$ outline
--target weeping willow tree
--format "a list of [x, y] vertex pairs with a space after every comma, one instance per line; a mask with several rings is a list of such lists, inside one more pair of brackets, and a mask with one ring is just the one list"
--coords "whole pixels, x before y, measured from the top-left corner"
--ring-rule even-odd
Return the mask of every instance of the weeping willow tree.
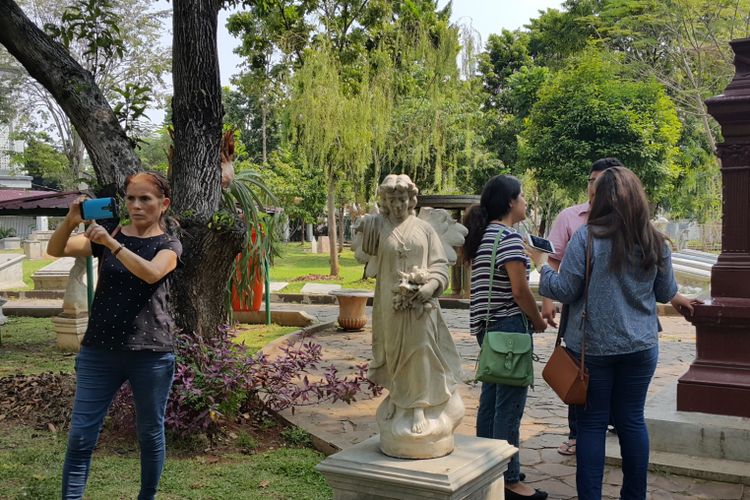
[[382, 99], [370, 95], [369, 76], [365, 70], [359, 82], [346, 81], [341, 75], [342, 69], [329, 44], [324, 42], [314, 50], [310, 49], [306, 52], [303, 64], [294, 75], [292, 95], [288, 108], [290, 112], [289, 121], [292, 141], [309, 164], [314, 166], [326, 178], [327, 188], [328, 233], [330, 241], [330, 274], [338, 277], [337, 227], [335, 213], [337, 183], [345, 179], [360, 182], [372, 158], [374, 130], [379, 130], [382, 118], [375, 115], [383, 110], [374, 109], [373, 104], [379, 103]]
[[[481, 145], [481, 138], [476, 131], [480, 129], [483, 115], [476, 96], [480, 95], [474, 78], [469, 74], [474, 56], [471, 43], [475, 43], [474, 33], [451, 24], [446, 13], [426, 14], [395, 31], [395, 44], [398, 63], [394, 74], [393, 113], [385, 168], [390, 172], [407, 173], [426, 192], [450, 193], [464, 190], [473, 184], [470, 179], [473, 170], [491, 160]], [[456, 62], [463, 45], [462, 62], [467, 72], [462, 79]], [[459, 39], [460, 31], [464, 39]]]

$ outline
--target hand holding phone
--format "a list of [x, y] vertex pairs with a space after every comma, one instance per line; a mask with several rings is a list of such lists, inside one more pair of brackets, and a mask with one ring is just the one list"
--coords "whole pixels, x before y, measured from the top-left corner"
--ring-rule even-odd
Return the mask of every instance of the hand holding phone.
[[86, 221], [101, 219], [113, 219], [118, 217], [117, 212], [117, 204], [114, 198], [109, 197], [107, 198], [103, 198], [87, 199], [80, 204], [81, 214], [82, 219]]
[[549, 240], [529, 234], [527, 236], [528, 244], [532, 247], [536, 249], [545, 253], [551, 254], [555, 252], [554, 245]]

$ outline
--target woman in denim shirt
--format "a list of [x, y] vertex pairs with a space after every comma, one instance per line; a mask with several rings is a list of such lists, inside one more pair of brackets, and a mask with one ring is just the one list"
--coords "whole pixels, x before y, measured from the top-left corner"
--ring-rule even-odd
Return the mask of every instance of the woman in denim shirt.
[[[529, 323], [535, 332], [545, 331], [546, 323], [542, 318], [528, 284], [530, 263], [525, 251], [522, 237], [513, 229], [513, 225], [525, 219], [526, 205], [519, 181], [515, 177], [500, 175], [490, 179], [483, 189], [480, 204], [472, 207], [464, 218], [464, 224], [469, 230], [463, 249], [464, 259], [472, 263], [470, 321], [471, 331], [481, 346], [487, 329], [509, 332], [530, 332]], [[477, 416], [477, 437], [504, 439], [514, 446], [519, 447], [519, 434], [528, 388], [499, 384], [483, 383]], [[526, 499], [547, 499], [547, 493], [532, 488], [522, 483], [519, 457], [517, 453], [511, 460], [505, 475], [505, 498], [509, 500]], [[491, 262], [493, 244], [499, 234], [499, 239], [494, 263]], [[495, 266], [491, 289], [489, 281], [491, 265]]]
[[[672, 269], [670, 249], [663, 235], [652, 226], [647, 198], [641, 182], [633, 172], [623, 166], [607, 169], [597, 180], [588, 222], [574, 234], [568, 246], [558, 274], [544, 263], [545, 256], [532, 248], [527, 249], [540, 273], [540, 294], [570, 305], [569, 321], [565, 334], [566, 348], [580, 358], [582, 338], [585, 332], [586, 354], [585, 363], [590, 375], [587, 404], [576, 408], [578, 427], [577, 450], [577, 487], [579, 499], [601, 499], [606, 433], [611, 410], [621, 447], [623, 478], [621, 498], [630, 500], [645, 499], [649, 450], [648, 435], [644, 419], [644, 408], [648, 387], [655, 371], [658, 355], [658, 323], [656, 302], [671, 302], [680, 310], [684, 308], [692, 314], [692, 303], [678, 293]], [[588, 307], [585, 324], [583, 318], [587, 244], [591, 244]]]

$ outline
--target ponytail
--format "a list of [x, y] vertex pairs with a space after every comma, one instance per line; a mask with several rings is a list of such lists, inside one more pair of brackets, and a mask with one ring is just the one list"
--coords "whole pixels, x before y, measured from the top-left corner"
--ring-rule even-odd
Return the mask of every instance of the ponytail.
[[487, 210], [479, 204], [473, 204], [467, 211], [464, 216], [462, 223], [468, 229], [468, 233], [465, 239], [462, 249], [462, 261], [469, 264], [473, 259], [477, 252], [484, 234], [485, 229], [490, 221]]

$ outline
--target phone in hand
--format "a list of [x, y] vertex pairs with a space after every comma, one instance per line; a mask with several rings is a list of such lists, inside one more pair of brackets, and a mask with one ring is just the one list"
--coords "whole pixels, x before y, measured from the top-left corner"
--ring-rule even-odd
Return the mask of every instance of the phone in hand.
[[113, 219], [118, 217], [117, 210], [117, 204], [115, 199], [110, 197], [105, 198], [97, 198], [84, 200], [80, 205], [82, 220], [88, 220]]
[[550, 254], [555, 252], [554, 246], [551, 241], [534, 235], [528, 234], [527, 239], [530, 246], [536, 249], [546, 253], [550, 253]]

